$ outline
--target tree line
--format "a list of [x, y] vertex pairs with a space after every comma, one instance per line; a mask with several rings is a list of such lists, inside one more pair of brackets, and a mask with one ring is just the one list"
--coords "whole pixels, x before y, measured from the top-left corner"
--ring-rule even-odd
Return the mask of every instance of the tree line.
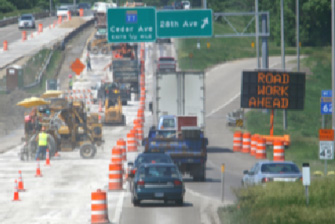
[[[303, 46], [327, 46], [331, 44], [331, 0], [299, 0], [300, 26], [300, 40]], [[270, 11], [270, 40], [280, 46], [280, 33], [281, 29], [280, 18], [280, 0], [259, 0], [259, 11]], [[255, 10], [255, 0], [207, 0], [207, 8], [213, 9], [213, 12], [250, 12]], [[296, 0], [284, 0], [284, 6], [285, 42], [287, 46], [295, 46], [296, 42]], [[48, 10], [50, 6], [50, 0], [0, 0], [0, 13], [5, 13], [25, 9], [39, 8]], [[160, 7], [173, 4], [176, 0], [142, 0], [149, 6], [153, 6]], [[203, 6], [204, 0], [189, 0], [191, 4], [192, 8], [199, 8]], [[73, 0], [52, 0], [52, 6], [58, 5], [62, 3], [73, 3]], [[97, 1], [91, 0], [76, 0], [77, 3], [82, 2], [89, 2], [92, 4]], [[123, 3], [127, 0], [114, 0], [115, 3]], [[223, 23], [225, 21], [218, 21]]]

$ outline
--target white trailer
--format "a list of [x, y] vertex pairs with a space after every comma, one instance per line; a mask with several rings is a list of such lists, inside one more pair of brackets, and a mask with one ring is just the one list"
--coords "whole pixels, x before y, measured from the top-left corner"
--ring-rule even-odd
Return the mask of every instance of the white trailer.
[[182, 71], [178, 72], [156, 72], [156, 92], [155, 94], [156, 98], [153, 103], [153, 110], [155, 126], [157, 126], [159, 117], [163, 115], [190, 116], [197, 116], [198, 123], [198, 127], [204, 130], [205, 124], [205, 73], [202, 71]]

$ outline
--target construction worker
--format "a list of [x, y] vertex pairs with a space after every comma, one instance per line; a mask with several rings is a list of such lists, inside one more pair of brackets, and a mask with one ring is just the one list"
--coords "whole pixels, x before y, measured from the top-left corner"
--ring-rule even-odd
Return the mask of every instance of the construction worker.
[[41, 153], [42, 153], [42, 159], [44, 159], [46, 155], [46, 151], [48, 144], [48, 134], [44, 131], [46, 131], [46, 129], [43, 125], [41, 131], [37, 136], [36, 139], [38, 142], [38, 149], [35, 158], [36, 161], [38, 159]]
[[87, 53], [86, 61], [87, 67], [87, 71], [91, 71], [92, 70], [91, 67], [91, 59], [89, 54]]

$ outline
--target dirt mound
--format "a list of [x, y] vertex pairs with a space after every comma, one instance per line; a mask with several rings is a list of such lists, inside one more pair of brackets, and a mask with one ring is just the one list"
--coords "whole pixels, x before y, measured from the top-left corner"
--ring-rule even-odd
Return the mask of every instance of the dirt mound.
[[71, 17], [73, 18], [69, 21], [65, 21], [61, 23], [59, 27], [62, 28], [76, 28], [85, 23], [86, 21], [83, 19], [79, 17]]

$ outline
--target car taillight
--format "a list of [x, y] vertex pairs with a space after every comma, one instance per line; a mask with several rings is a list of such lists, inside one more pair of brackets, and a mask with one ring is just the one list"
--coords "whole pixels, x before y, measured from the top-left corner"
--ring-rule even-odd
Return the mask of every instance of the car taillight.
[[182, 183], [180, 180], [174, 180], [174, 184], [175, 186], [179, 186], [183, 184]]
[[145, 184], [146, 183], [142, 180], [138, 180], [140, 181], [137, 181], [137, 185], [140, 186], [144, 186]]
[[153, 163], [153, 164], [157, 162], [154, 160], [152, 160], [151, 163]]
[[262, 183], [270, 182], [271, 181], [270, 178], [265, 177], [263, 178], [262, 179]]
[[131, 174], [135, 175], [136, 173], [136, 169], [132, 169], [131, 172]]

